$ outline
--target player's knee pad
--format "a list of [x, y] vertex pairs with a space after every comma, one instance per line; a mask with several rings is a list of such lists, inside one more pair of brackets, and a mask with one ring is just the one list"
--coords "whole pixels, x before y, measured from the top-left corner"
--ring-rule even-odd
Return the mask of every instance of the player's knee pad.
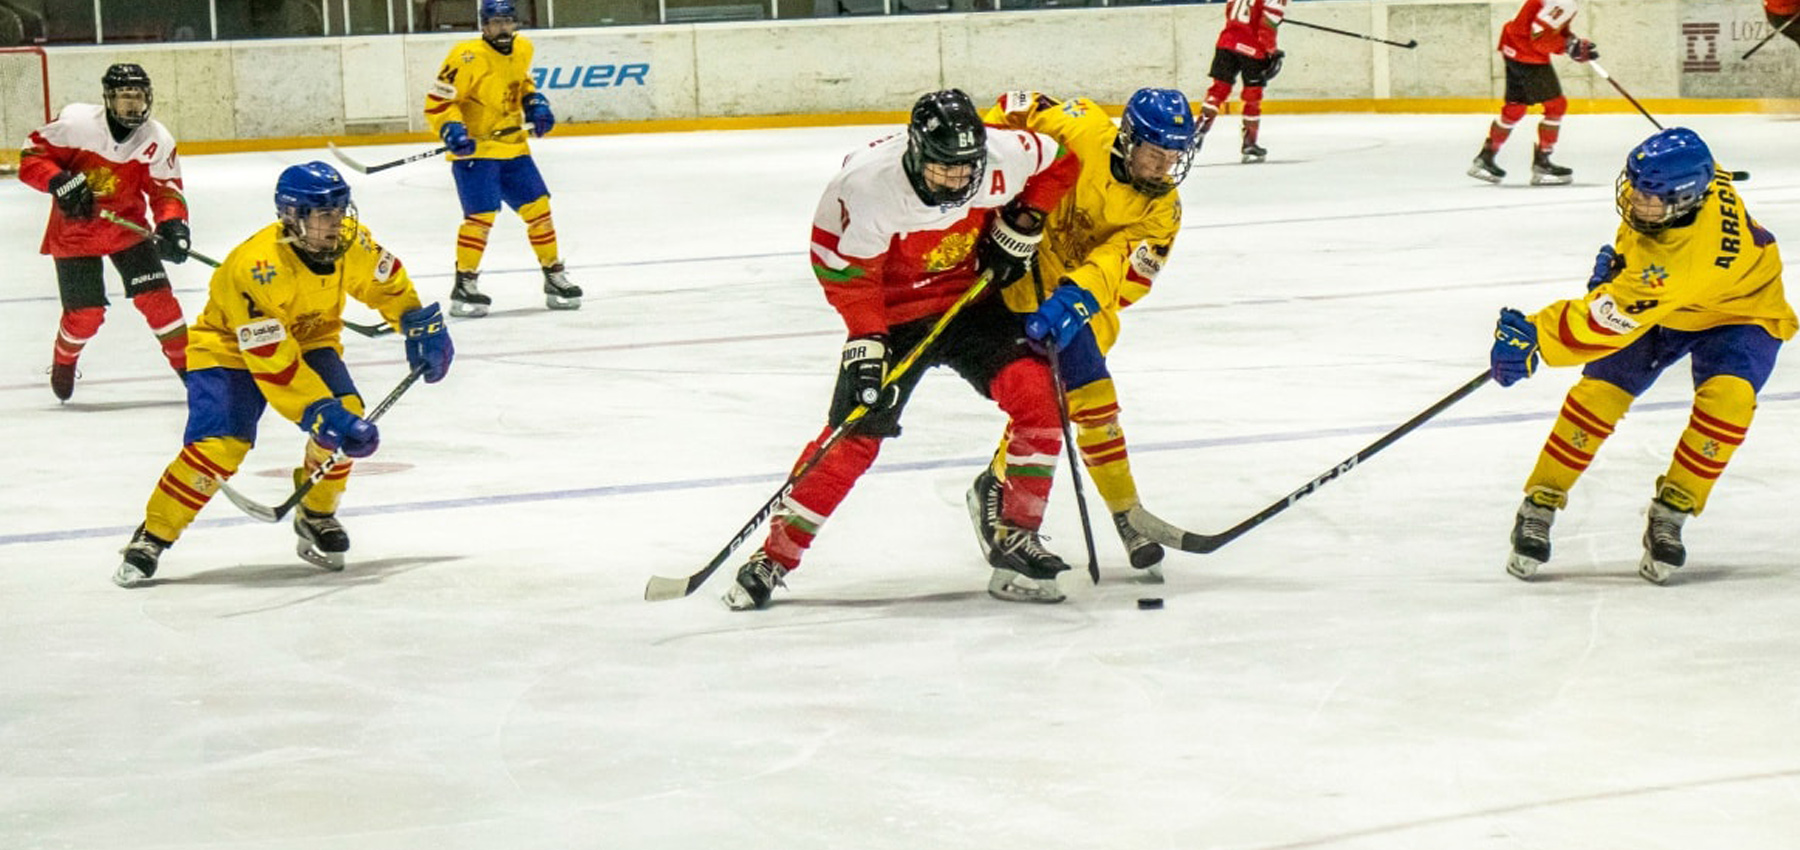
[[543, 195], [518, 208], [518, 215], [529, 225], [535, 225], [540, 221], [547, 224], [550, 220], [551, 208], [549, 195]]
[[1264, 93], [1264, 88], [1260, 86], [1247, 86], [1242, 90], [1243, 110], [1243, 115], [1245, 119], [1259, 117], [1261, 112], [1261, 105]]
[[1015, 441], [1019, 430], [1029, 428], [1060, 428], [1061, 413], [1047, 365], [1043, 361], [1030, 357], [1021, 357], [1002, 367], [989, 386], [989, 395], [1011, 419], [1015, 426]]
[[105, 319], [105, 307], [84, 307], [64, 311], [60, 326], [62, 335], [75, 341], [84, 341], [95, 335]]
[[1659, 481], [1659, 498], [1674, 507], [1697, 514], [1703, 509], [1711, 489], [1746, 436], [1756, 409], [1755, 390], [1748, 381], [1736, 376], [1722, 375], [1707, 379], [1697, 389], [1689, 422], [1676, 446], [1668, 472]]
[[1086, 429], [1116, 426], [1120, 409], [1112, 380], [1104, 379], [1068, 390], [1068, 402], [1071, 420], [1078, 427]]
[[1221, 80], [1215, 78], [1209, 87], [1205, 96], [1204, 104], [1216, 112], [1225, 102], [1229, 98], [1233, 83], [1229, 80]]
[[1563, 95], [1542, 103], [1544, 120], [1550, 122], [1559, 122], [1566, 113], [1568, 108], [1568, 101]]
[[1623, 418], [1634, 400], [1633, 396], [1615, 384], [1595, 378], [1583, 377], [1567, 393], [1561, 415], [1583, 425], [1600, 437], [1609, 436], [1618, 422]]
[[131, 298], [133, 305], [142, 314], [154, 333], [160, 338], [183, 329], [185, 322], [179, 302], [174, 297], [171, 289], [164, 287], [135, 295]]
[[1500, 123], [1502, 127], [1509, 129], [1518, 123], [1527, 113], [1528, 108], [1527, 104], [1508, 102], [1503, 105], [1500, 115]]

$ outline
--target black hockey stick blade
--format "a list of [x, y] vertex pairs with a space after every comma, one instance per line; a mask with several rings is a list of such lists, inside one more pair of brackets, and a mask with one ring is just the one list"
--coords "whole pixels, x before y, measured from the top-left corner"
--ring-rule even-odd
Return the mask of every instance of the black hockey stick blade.
[[375, 338], [393, 334], [395, 330], [392, 325], [384, 321], [378, 324], [363, 324], [343, 319], [342, 323], [345, 328], [364, 337]]
[[1490, 380], [1490, 371], [1483, 372], [1411, 419], [1282, 498], [1222, 533], [1210, 535], [1187, 531], [1162, 520], [1139, 506], [1130, 511], [1128, 519], [1132, 526], [1157, 543], [1194, 554], [1209, 554], [1231, 542], [1357, 466], [1478, 389]]
[[[220, 489], [231, 502], [247, 515], [267, 523], [278, 522], [295, 508], [310, 490], [345, 458], [341, 451], [334, 451], [323, 463], [308, 474], [306, 479], [298, 484], [292, 494], [279, 505], [271, 507], [254, 501], [238, 492], [226, 482], [220, 481]], [[414, 369], [363, 419], [372, 424], [377, 422], [398, 399], [422, 377], [422, 369]]]

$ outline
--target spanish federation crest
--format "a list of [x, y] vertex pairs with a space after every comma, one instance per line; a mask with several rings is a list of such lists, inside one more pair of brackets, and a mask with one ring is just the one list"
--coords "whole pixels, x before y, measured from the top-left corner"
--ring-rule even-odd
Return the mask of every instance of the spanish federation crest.
[[259, 259], [253, 267], [250, 274], [261, 284], [266, 285], [272, 281], [277, 273], [276, 268], [265, 259]]
[[1660, 288], [1665, 285], [1668, 275], [1666, 269], [1658, 265], [1652, 264], [1643, 270], [1640, 277], [1642, 282], [1647, 288], [1654, 289]]

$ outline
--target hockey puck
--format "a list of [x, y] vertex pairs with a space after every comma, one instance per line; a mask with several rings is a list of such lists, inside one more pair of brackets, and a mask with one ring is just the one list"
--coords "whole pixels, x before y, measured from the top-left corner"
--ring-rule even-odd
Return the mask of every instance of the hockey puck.
[[1138, 610], [1161, 610], [1164, 606], [1164, 599], [1155, 597], [1138, 598], [1137, 603]]

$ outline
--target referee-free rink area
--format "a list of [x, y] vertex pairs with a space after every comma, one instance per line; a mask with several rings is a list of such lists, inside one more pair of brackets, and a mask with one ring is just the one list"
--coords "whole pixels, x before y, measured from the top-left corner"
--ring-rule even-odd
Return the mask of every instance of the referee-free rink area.
[[[1765, 389], [1755, 423], [1702, 515], [1686, 525], [1690, 565], [1662, 588], [1636, 577], [1645, 508], [1687, 418], [1692, 383], [1680, 364], [1639, 400], [1556, 519], [1553, 559], [1530, 584], [1503, 572], [1519, 491], [1576, 370], [1546, 369], [1512, 389], [1489, 385], [1213, 555], [1169, 554], [1160, 586], [1135, 577], [1089, 483], [1102, 580], [1091, 586], [1073, 491], [1062, 468], [1045, 530], [1067, 561], [1065, 604], [1035, 607], [991, 600], [962, 495], [1002, 434], [1001, 414], [948, 371], [927, 377], [893, 440], [767, 611], [730, 613], [717, 598], [760, 534], [691, 598], [645, 603], [645, 579], [700, 570], [775, 491], [825, 412], [844, 331], [807, 265], [810, 215], [844, 153], [894, 128], [857, 127], [548, 138], [535, 143], [571, 276], [588, 294], [579, 312], [547, 312], [521, 222], [503, 214], [484, 266], [493, 315], [450, 323], [458, 355], [446, 381], [414, 387], [381, 422], [381, 451], [358, 466], [340, 514], [354, 541], [347, 570], [328, 574], [298, 560], [290, 527], [258, 523], [216, 498], [142, 589], [108, 581], [157, 477], [181, 445], [185, 398], [109, 268], [110, 317], [83, 357], [73, 400], [59, 405], [45, 378], [59, 311], [51, 261], [36, 254], [49, 199], [14, 181], [0, 185], [0, 444], [8, 448], [0, 513], [0, 845], [21, 850], [240, 850], [1229, 848], [1233, 850], [1793, 848], [1800, 831], [1800, 372], [1788, 351]], [[1530, 309], [1583, 292], [1596, 248], [1614, 237], [1613, 184], [1627, 150], [1653, 130], [1640, 115], [1571, 116], [1555, 158], [1576, 171], [1572, 186], [1526, 186], [1535, 115], [1500, 154], [1509, 180], [1494, 187], [1463, 176], [1491, 115], [1270, 115], [1266, 164], [1237, 164], [1235, 117], [1223, 117], [1183, 188], [1184, 227], [1153, 295], [1128, 310], [1112, 363], [1138, 483], [1150, 510], [1195, 532], [1218, 533], [1298, 488], [1483, 372], [1499, 307]], [[446, 166], [428, 161], [350, 180], [363, 221], [407, 266], [427, 300], [447, 300], [459, 211]], [[1786, 245], [1800, 243], [1800, 173], [1793, 116], [1659, 115], [1700, 132], [1724, 166], [1751, 172], [1743, 202]], [[314, 149], [183, 158], [195, 249], [219, 257], [273, 218], [272, 185], [283, 166], [329, 155]], [[273, 413], [234, 485], [267, 504], [285, 498], [304, 437]], [[366, 397], [381, 398], [406, 372], [398, 342], [346, 335], [344, 356]], [[208, 269], [190, 261], [171, 274], [189, 316], [204, 304]], [[423, 149], [401, 145], [348, 149], [370, 163]]]

